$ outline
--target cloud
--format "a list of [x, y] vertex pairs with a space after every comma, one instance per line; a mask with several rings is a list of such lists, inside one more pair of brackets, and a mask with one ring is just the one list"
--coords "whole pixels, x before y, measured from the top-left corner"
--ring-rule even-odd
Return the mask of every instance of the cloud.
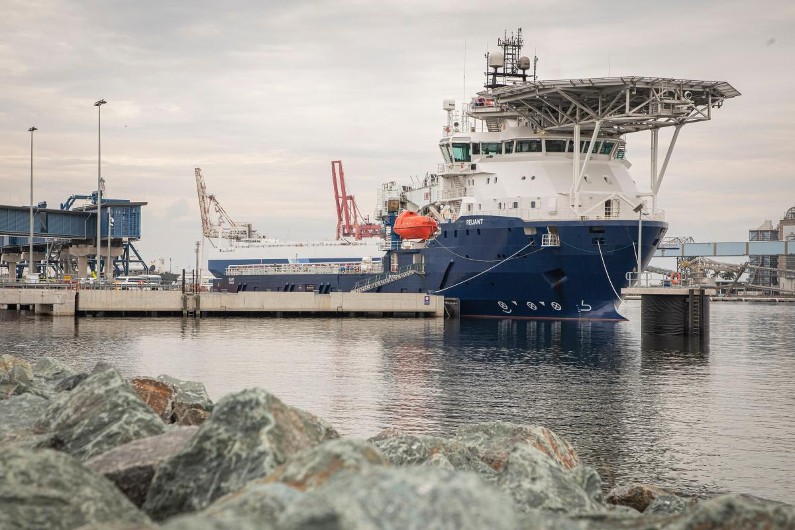
[[[26, 204], [29, 155], [28, 127], [35, 124], [36, 201], [61, 202], [72, 193], [89, 193], [97, 184], [97, 98], [109, 101], [102, 109], [102, 163], [111, 196], [150, 202], [144, 210], [142, 247], [153, 258], [170, 256], [189, 266], [200, 227], [193, 168], [204, 169], [208, 188], [234, 217], [254, 221], [265, 234], [314, 238], [331, 237], [335, 223], [329, 161], [342, 158], [349, 184], [363, 212], [372, 212], [380, 182], [433, 173], [439, 161], [437, 142], [444, 119], [441, 100], [469, 97], [483, 85], [483, 55], [504, 32], [523, 26], [526, 52], [540, 55], [539, 71], [543, 79], [615, 75], [649, 75], [728, 80], [744, 94], [720, 108], [712, 122], [687, 127], [682, 133], [660, 196], [674, 230], [690, 231], [695, 215], [707, 238], [743, 239], [750, 225], [782, 215], [795, 193], [788, 156], [794, 133], [789, 118], [795, 111], [787, 92], [794, 74], [786, 67], [794, 51], [791, 41], [769, 37], [789, 34], [795, 18], [795, 7], [770, 0], [761, 0], [751, 11], [745, 2], [668, 2], [665, 9], [626, 0], [603, 3], [567, 0], [540, 9], [524, 1], [481, 3], [401, 1], [212, 2], [206, 1], [141, 2], [53, 0], [35, 3], [8, 0], [0, 26], [0, 68], [5, 73], [0, 106], [0, 203]], [[648, 135], [631, 136], [629, 154], [637, 182], [648, 182]]]

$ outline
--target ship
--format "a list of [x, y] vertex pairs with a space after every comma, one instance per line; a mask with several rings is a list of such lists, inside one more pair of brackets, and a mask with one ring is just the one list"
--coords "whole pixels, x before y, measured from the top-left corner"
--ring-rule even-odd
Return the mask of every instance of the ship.
[[[538, 80], [536, 59], [522, 55], [523, 39], [520, 29], [497, 40], [497, 50], [486, 54], [485, 87], [468, 102], [443, 101], [444, 120], [438, 145], [442, 160], [434, 171], [403, 185], [391, 180], [381, 185], [374, 217], [381, 225], [380, 255], [344, 260], [296, 259], [289, 262], [229, 265], [214, 289], [227, 292], [276, 291], [311, 291], [321, 295], [333, 292], [427, 293], [457, 300], [461, 317], [528, 319], [620, 321], [621, 290], [637, 281], [669, 227], [656, 200], [682, 126], [709, 120], [715, 110], [740, 93], [727, 82], [638, 76], [550, 80]], [[626, 145], [628, 135], [642, 132], [650, 135], [649, 189], [641, 190], [631, 175]], [[658, 132], [671, 127], [666, 146]]]

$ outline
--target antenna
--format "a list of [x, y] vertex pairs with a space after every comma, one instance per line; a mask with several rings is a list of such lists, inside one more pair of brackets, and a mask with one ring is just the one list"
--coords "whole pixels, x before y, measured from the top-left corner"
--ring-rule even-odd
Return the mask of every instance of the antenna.
[[[466, 43], [466, 37], [464, 37], [464, 42], [463, 81], [463, 89], [461, 102], [462, 106], [461, 111], [461, 118], [460, 122], [464, 122], [463, 121], [465, 115], [466, 95], [466, 56], [467, 52]], [[448, 117], [448, 126], [450, 125], [449, 121], [449, 114]]]

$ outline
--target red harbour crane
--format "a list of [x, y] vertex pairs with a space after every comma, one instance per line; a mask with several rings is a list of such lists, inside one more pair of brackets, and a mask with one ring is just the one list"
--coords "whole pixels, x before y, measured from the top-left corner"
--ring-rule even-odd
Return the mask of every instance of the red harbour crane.
[[362, 216], [355, 201], [354, 195], [347, 195], [342, 160], [331, 161], [331, 166], [337, 216], [336, 237], [337, 241], [343, 237], [353, 237], [357, 240], [372, 237], [380, 237], [382, 225], [370, 222], [369, 216]]

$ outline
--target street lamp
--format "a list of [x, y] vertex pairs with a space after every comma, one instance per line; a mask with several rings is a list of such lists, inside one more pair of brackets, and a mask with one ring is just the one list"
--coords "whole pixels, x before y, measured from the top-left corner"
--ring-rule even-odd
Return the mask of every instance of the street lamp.
[[94, 103], [98, 110], [98, 168], [97, 191], [97, 239], [96, 262], [95, 266], [97, 279], [100, 279], [101, 261], [101, 176], [101, 105], [108, 103], [103, 98]]
[[34, 229], [33, 206], [33, 132], [38, 130], [34, 125], [27, 130], [30, 132], [30, 201], [29, 224], [29, 246], [28, 269], [29, 276], [33, 274], [33, 239]]

